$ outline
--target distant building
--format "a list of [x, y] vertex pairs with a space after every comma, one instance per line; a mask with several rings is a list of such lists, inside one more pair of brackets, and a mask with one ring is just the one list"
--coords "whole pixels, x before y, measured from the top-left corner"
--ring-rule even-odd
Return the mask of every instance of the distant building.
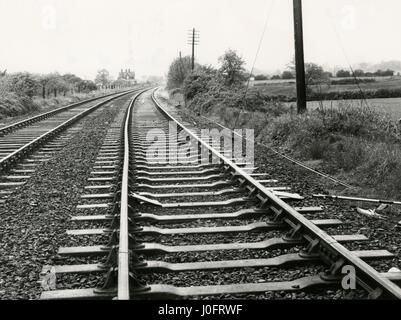
[[136, 84], [135, 76], [135, 72], [130, 69], [125, 69], [125, 72], [122, 68], [119, 74], [118, 79], [119, 80], [123, 80], [128, 81], [130, 85]]

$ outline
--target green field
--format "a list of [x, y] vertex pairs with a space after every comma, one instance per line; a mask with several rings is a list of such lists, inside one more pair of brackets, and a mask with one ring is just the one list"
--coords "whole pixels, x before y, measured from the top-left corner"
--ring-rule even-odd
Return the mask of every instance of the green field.
[[[387, 98], [385, 99], [369, 99], [365, 101], [359, 100], [329, 100], [320, 102], [314, 101], [307, 102], [308, 109], [313, 109], [318, 108], [322, 103], [324, 108], [337, 107], [340, 105], [348, 105], [358, 107], [360, 106], [365, 107], [368, 105], [370, 107], [381, 112], [384, 112], [388, 114], [395, 120], [401, 119], [401, 98]], [[296, 102], [290, 102], [289, 103], [285, 103], [285, 105], [296, 107]]]
[[[253, 82], [253, 90], [257, 90], [266, 95], [275, 96], [282, 95], [291, 98], [296, 96], [296, 89], [295, 80], [289, 81], [257, 81]], [[376, 81], [371, 83], [362, 83], [359, 85], [362, 90], [395, 89], [401, 89], [401, 77], [397, 76], [389, 78], [376, 78]], [[317, 92], [327, 93], [330, 92], [356, 91], [360, 91], [356, 84], [338, 85], [331, 85], [330, 87], [324, 84], [319, 87], [317, 86], [312, 86], [313, 90]]]

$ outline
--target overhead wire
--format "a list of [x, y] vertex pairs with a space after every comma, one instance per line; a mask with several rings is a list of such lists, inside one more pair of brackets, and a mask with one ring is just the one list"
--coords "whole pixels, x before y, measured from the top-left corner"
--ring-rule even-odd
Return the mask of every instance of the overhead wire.
[[276, 1], [277, 0], [271, 0], [270, 5], [268, 8], [267, 14], [263, 28], [262, 34], [261, 35], [253, 62], [252, 66], [251, 71], [248, 78], [247, 83], [244, 94], [242, 99], [243, 103], [234, 123], [234, 126], [236, 126], [241, 113], [243, 112], [245, 105], [247, 105], [246, 97], [249, 89], [250, 83], [256, 63], [267, 29], [271, 14], [272, 10], [273, 12], [273, 7]]
[[[337, 184], [341, 185], [347, 189], [352, 189], [354, 187], [344, 182], [317, 170], [310, 167], [295, 159], [288, 156], [265, 144], [256, 142], [257, 144], [262, 146], [270, 150], [277, 155], [305, 169], [331, 181]], [[234, 127], [236, 126], [239, 118], [246, 104], [246, 96], [248, 92], [250, 84], [250, 80], [252, 76], [254, 69], [264, 38], [267, 28], [268, 24], [275, 0], [273, 0], [270, 5], [263, 29], [258, 45], [250, 74], [247, 83], [243, 98], [244, 103], [238, 114], [236, 118]], [[232, 130], [215, 121], [204, 116], [201, 116], [205, 119], [212, 122], [225, 129]], [[352, 72], [355, 78], [355, 73], [349, 61], [344, 48], [342, 46], [344, 54]], [[359, 89], [364, 98], [364, 93], [359, 85], [358, 81], [356, 80]], [[341, 40], [337, 32], [336, 33], [340, 42]], [[367, 102], [365, 98], [366, 104]]]
[[331, 15], [329, 10], [327, 6], [325, 6], [325, 10], [328, 17], [330, 21], [339, 44], [345, 59], [348, 65], [359, 91], [361, 95], [361, 99], [366, 105], [369, 109], [371, 107], [368, 102], [365, 93], [361, 87], [359, 81], [359, 79], [356, 75], [349, 58], [344, 45], [343, 44], [342, 39], [337, 28], [332, 15]]
[[[256, 144], [264, 147], [271, 151], [277, 155], [287, 160], [292, 163], [301, 167], [307, 170], [331, 181], [344, 187], [346, 188], [342, 191], [344, 191], [347, 189], [352, 189], [355, 187], [353, 186], [348, 184], [327, 174], [320, 171], [316, 169], [314, 169], [295, 159], [265, 144], [260, 142], [256, 142]], [[230, 130], [233, 134], [241, 137], [242, 138], [237, 132], [229, 128], [228, 128], [214, 120], [211, 119], [204, 116], [200, 116], [203, 118], [210, 122], [211, 122], [219, 126], [224, 129]], [[246, 141], [248, 141], [248, 138], [245, 138]]]

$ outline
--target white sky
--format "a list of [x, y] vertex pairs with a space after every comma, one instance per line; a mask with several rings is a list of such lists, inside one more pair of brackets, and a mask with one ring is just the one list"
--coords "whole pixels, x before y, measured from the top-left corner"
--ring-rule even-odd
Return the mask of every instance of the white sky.
[[[190, 54], [190, 48], [187, 44], [187, 31], [194, 26], [200, 30], [201, 43], [197, 50], [198, 62], [215, 65], [219, 56], [228, 48], [236, 49], [251, 67], [266, 18], [270, 16], [267, 29], [255, 68], [272, 72], [283, 68], [293, 58], [293, 47], [292, 0], [78, 0], [0, 0], [0, 70], [6, 68], [11, 72], [19, 71], [42, 72], [72, 72], [86, 78], [93, 78], [99, 68], [107, 68], [115, 78], [120, 68], [134, 68], [138, 75], [165, 75], [170, 63], [180, 50], [185, 54]], [[386, 60], [401, 60], [401, 43], [399, 33], [401, 29], [401, 0], [303, 0], [305, 49], [306, 60], [316, 62], [330, 67], [347, 65], [347, 58], [351, 64], [359, 62], [380, 62]], [[346, 51], [346, 57], [339, 43], [339, 37]], [[334, 27], [339, 31], [337, 37]]]

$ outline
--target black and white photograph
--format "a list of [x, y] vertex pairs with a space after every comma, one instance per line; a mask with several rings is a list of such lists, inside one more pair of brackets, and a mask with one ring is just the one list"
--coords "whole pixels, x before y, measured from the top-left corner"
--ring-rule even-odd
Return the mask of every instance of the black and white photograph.
[[401, 299], [401, 40], [401, 1], [395, 0], [43, 0], [0, 0], [0, 211], [0, 303], [32, 300], [49, 305], [62, 301], [102, 301], [131, 300], [129, 306], [144, 313], [144, 319], [203, 319], [248, 317], [253, 308], [261, 318], [270, 303], [278, 303], [286, 310], [286, 303], [353, 303]]

